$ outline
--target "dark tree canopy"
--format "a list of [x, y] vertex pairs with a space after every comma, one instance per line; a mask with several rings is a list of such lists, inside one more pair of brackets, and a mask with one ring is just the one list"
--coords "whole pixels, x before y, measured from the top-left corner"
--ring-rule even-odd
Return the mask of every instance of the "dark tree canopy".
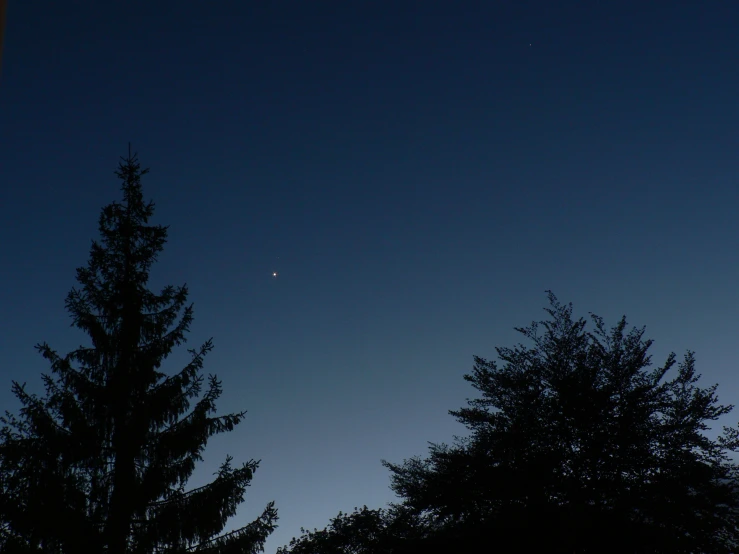
[[[723, 436], [714, 441], [706, 438], [707, 423], [731, 411], [732, 407], [718, 404], [715, 387], [699, 388], [693, 352], [688, 352], [674, 372], [675, 356], [671, 354], [663, 366], [650, 370], [649, 340], [643, 340], [644, 328], [627, 331], [624, 317], [608, 332], [601, 318], [593, 315], [594, 330], [588, 333], [585, 319], [572, 320], [572, 306], [561, 306], [550, 291], [550, 319], [518, 330], [533, 344], [496, 349], [501, 364], [476, 357], [474, 370], [464, 378], [481, 394], [466, 407], [450, 413], [469, 429], [469, 437], [457, 438], [452, 446], [432, 444], [427, 458], [416, 457], [399, 464], [382, 461], [391, 473], [391, 487], [402, 501], [393, 507], [417, 515], [422, 541], [417, 552], [700, 552], [707, 553], [734, 552], [738, 537], [737, 467], [726, 454], [739, 446], [739, 431], [725, 428]], [[361, 552], [352, 548], [321, 550], [315, 533], [296, 540], [289, 552]], [[341, 535], [356, 537], [345, 520]]]
[[495, 536], [491, 543], [516, 549], [524, 545], [559, 551], [730, 552], [728, 540], [736, 540], [735, 469], [720, 441], [710, 441], [704, 434], [708, 423], [729, 412], [732, 406], [719, 406], [714, 387], [699, 388], [693, 353], [689, 351], [671, 379], [665, 379], [676, 362], [672, 353], [663, 366], [647, 371], [652, 362], [647, 352], [653, 341], [643, 340], [644, 329], [632, 329], [627, 335], [625, 317], [608, 333], [601, 318], [593, 315], [594, 333], [585, 331], [586, 320], [572, 320], [572, 306], [561, 306], [550, 291], [550, 319], [518, 330], [533, 343], [533, 347], [497, 348], [502, 365], [478, 357], [472, 374], [464, 376], [482, 395], [452, 414], [472, 432], [453, 447], [432, 446], [428, 459], [412, 459], [399, 466], [383, 462], [392, 471], [392, 487], [408, 507], [429, 512], [444, 522], [465, 524], [463, 537]]
[[388, 509], [371, 510], [365, 506], [361, 509], [355, 508], [352, 514], [339, 513], [324, 530], [307, 531], [301, 528], [301, 537], [292, 539], [289, 545], [278, 549], [277, 554], [412, 554], [424, 551], [419, 549], [427, 547], [426, 540], [429, 534], [426, 523], [420, 515], [399, 506], [394, 506]]
[[220, 380], [210, 375], [203, 395], [203, 359], [213, 346], [210, 340], [190, 352], [191, 360], [181, 371], [169, 376], [159, 369], [174, 348], [183, 344], [193, 318], [192, 304], [187, 305], [187, 286], [167, 286], [158, 294], [147, 289], [150, 269], [166, 242], [167, 228], [148, 224], [155, 206], [144, 202], [140, 178], [147, 173], [130, 153], [115, 172], [122, 181], [123, 202], [104, 207], [98, 224], [102, 242], [93, 241], [88, 265], [76, 270], [80, 288], [71, 290], [65, 302], [75, 326], [87, 334], [91, 342], [62, 357], [44, 343], [36, 347], [50, 363], [52, 375], [42, 375], [46, 391], [43, 397], [27, 393], [24, 385], [13, 382], [13, 392], [23, 405], [18, 416], [6, 412], [0, 439], [0, 551], [57, 553], [106, 552], [110, 554], [199, 551], [216, 554], [260, 552], [278, 517], [271, 502], [258, 519], [232, 533], [220, 534], [242, 500], [259, 462], [251, 460], [235, 468], [228, 456], [211, 484], [192, 490], [184, 489], [211, 435], [231, 431], [243, 419], [245, 412], [215, 416], [215, 403], [222, 391]]

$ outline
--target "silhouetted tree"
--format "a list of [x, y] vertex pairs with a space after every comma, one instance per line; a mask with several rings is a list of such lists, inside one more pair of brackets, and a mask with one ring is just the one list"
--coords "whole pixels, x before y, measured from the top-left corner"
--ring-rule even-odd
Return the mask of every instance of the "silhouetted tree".
[[[404, 553], [403, 547], [412, 544], [411, 551], [428, 553], [473, 552], [609, 552], [716, 553], [736, 551], [739, 500], [736, 493], [737, 469], [725, 453], [739, 447], [739, 430], [727, 428], [716, 442], [705, 437], [706, 423], [728, 413], [733, 406], [719, 406], [714, 387], [698, 388], [693, 352], [688, 352], [671, 380], [664, 378], [677, 361], [672, 353], [663, 366], [649, 371], [651, 341], [643, 339], [644, 328], [626, 332], [625, 317], [608, 333], [601, 318], [593, 315], [594, 332], [585, 332], [586, 321], [572, 319], [572, 306], [562, 306], [549, 291], [551, 320], [516, 329], [533, 343], [531, 347], [497, 348], [501, 366], [476, 356], [473, 373], [464, 377], [482, 394], [464, 408], [450, 412], [471, 431], [469, 437], [456, 437], [453, 446], [432, 444], [427, 458], [416, 457], [397, 465], [382, 461], [391, 472], [391, 487], [401, 500], [388, 511], [373, 512], [373, 517], [337, 517], [326, 530], [304, 535], [281, 554]], [[393, 542], [389, 537], [399, 529], [414, 542]], [[405, 525], [393, 527], [394, 514], [404, 514]]]
[[[460, 410], [450, 412], [472, 432], [452, 447], [432, 445], [428, 459], [414, 458], [399, 465], [383, 462], [392, 472], [392, 487], [406, 506], [452, 523], [449, 527], [460, 541], [506, 548], [542, 548], [551, 552], [730, 552], [737, 537], [736, 467], [725, 453], [735, 435], [727, 428], [723, 440], [711, 441], [703, 434], [709, 422], [731, 411], [732, 406], [718, 405], [714, 387], [698, 388], [693, 352], [688, 352], [673, 379], [664, 380], [676, 359], [672, 353], [663, 366], [648, 372], [651, 341], [643, 341], [644, 328], [625, 333], [625, 317], [608, 334], [601, 318], [593, 315], [595, 333], [585, 332], [585, 319], [572, 320], [572, 306], [561, 306], [549, 291], [551, 321], [516, 329], [533, 342], [533, 347], [497, 348], [502, 367], [478, 357], [472, 374], [464, 376], [482, 395]], [[539, 324], [546, 330], [540, 335]]]
[[43, 375], [46, 392], [44, 398], [26, 392], [23, 385], [13, 382], [13, 392], [22, 404], [19, 417], [6, 412], [0, 442], [0, 552], [28, 552], [61, 553], [106, 552], [110, 554], [198, 551], [222, 554], [260, 552], [278, 517], [271, 502], [259, 518], [233, 533], [220, 534], [242, 500], [259, 462], [252, 460], [234, 468], [229, 455], [210, 484], [186, 492], [185, 486], [210, 436], [234, 429], [246, 412], [214, 417], [215, 403], [222, 390], [220, 381], [211, 374], [205, 394], [201, 395], [203, 358], [213, 348], [210, 340], [191, 353], [192, 359], [183, 370], [169, 376], [158, 369], [174, 347], [182, 344], [193, 318], [192, 305], [186, 306], [187, 286], [166, 286], [159, 295], [147, 289], [149, 271], [166, 241], [167, 227], [148, 225], [155, 207], [142, 199], [141, 176], [147, 173], [130, 153], [115, 172], [122, 181], [123, 203], [112, 203], [103, 209], [99, 222], [102, 244], [93, 241], [88, 265], [76, 271], [81, 288], [71, 290], [65, 303], [75, 326], [89, 335], [91, 343], [61, 357], [45, 343], [36, 347], [50, 363], [53, 375]]

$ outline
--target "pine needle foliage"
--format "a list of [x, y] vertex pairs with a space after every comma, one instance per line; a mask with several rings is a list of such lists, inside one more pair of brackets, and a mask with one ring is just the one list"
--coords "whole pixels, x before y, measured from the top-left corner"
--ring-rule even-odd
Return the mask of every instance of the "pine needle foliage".
[[204, 358], [213, 348], [211, 339], [189, 352], [192, 359], [175, 374], [164, 373], [160, 367], [174, 348], [183, 345], [193, 319], [193, 305], [187, 304], [188, 286], [167, 286], [157, 294], [147, 288], [150, 270], [166, 242], [168, 227], [150, 224], [155, 204], [144, 201], [140, 178], [147, 173], [129, 149], [128, 158], [123, 158], [116, 173], [122, 182], [123, 201], [105, 206], [99, 219], [100, 241], [93, 241], [87, 266], [77, 269], [78, 288], [73, 288], [65, 302], [74, 326], [88, 335], [90, 343], [62, 356], [44, 342], [35, 347], [51, 366], [51, 373], [42, 375], [46, 395], [28, 394], [24, 385], [13, 381], [12, 390], [22, 406], [17, 416], [6, 411], [0, 436], [0, 546], [2, 553], [78, 553], [139, 554], [199, 552], [217, 554], [260, 553], [267, 537], [276, 527], [277, 514], [272, 501], [255, 521], [231, 533], [221, 534], [243, 498], [259, 462], [251, 460], [235, 468], [229, 455], [208, 485], [192, 490], [185, 489], [211, 435], [232, 431], [243, 419], [246, 412], [214, 415], [222, 386], [216, 375], [202, 376]]

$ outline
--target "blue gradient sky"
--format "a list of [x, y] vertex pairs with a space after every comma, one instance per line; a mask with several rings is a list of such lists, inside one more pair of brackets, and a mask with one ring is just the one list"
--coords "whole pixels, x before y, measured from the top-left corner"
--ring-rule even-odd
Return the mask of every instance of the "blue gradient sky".
[[[64, 353], [87, 340], [70, 326], [63, 306], [77, 267], [86, 263], [100, 208], [121, 196], [114, 170], [129, 141], [151, 173], [144, 180], [145, 194], [157, 203], [156, 222], [170, 225], [170, 240], [153, 274], [152, 286], [187, 283], [196, 309], [190, 347], [214, 337], [215, 348], [204, 368], [224, 380], [221, 412], [247, 409], [247, 419], [235, 432], [213, 439], [191, 484], [204, 484], [229, 452], [237, 461], [262, 460], [246, 500], [229, 529], [251, 520], [274, 498], [281, 524], [266, 546], [270, 553], [304, 528], [323, 527], [337, 512], [365, 504], [376, 508], [393, 499], [382, 458], [395, 462], [426, 451], [427, 441], [448, 441], [465, 430], [446, 413], [475, 392], [462, 378], [478, 355], [494, 359], [496, 346], [511, 346], [520, 340], [513, 328], [545, 317], [546, 288], [583, 315], [594, 311], [612, 325], [623, 314], [655, 339], [654, 362], [693, 348], [706, 385], [718, 382], [722, 402], [739, 401], [736, 365], [739, 326], [738, 243], [739, 4], [731, 1], [496, 2], [434, 1], [129, 2], [10, 0], [0, 93], [0, 348], [0, 406], [16, 409], [9, 380], [28, 380], [30, 389], [41, 391], [39, 374], [49, 368], [32, 347], [42, 340]], [[179, 352], [168, 367], [177, 370], [188, 355]]]

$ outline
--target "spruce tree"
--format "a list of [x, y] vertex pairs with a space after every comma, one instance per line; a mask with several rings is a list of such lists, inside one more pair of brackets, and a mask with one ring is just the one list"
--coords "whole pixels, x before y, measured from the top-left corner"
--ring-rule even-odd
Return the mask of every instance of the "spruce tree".
[[191, 359], [184, 368], [168, 376], [160, 367], [174, 348], [184, 343], [194, 315], [186, 286], [166, 286], [158, 295], [147, 288], [150, 269], [166, 242], [168, 227], [149, 224], [155, 205], [144, 200], [140, 178], [148, 172], [129, 151], [115, 173], [122, 181], [123, 203], [114, 202], [103, 209], [99, 221], [100, 242], [93, 241], [87, 266], [77, 269], [78, 288], [72, 288], [65, 302], [73, 324], [89, 336], [89, 343], [61, 357], [46, 342], [35, 346], [50, 364], [52, 374], [44, 374], [45, 396], [29, 394], [23, 385], [13, 381], [13, 392], [23, 405], [18, 416], [5, 411], [0, 441], [0, 552], [35, 552], [68, 554], [86, 552], [117, 554], [197, 551], [222, 554], [260, 552], [278, 517], [272, 501], [259, 518], [237, 530], [223, 535], [227, 520], [234, 515], [260, 462], [252, 460], [234, 468], [228, 455], [211, 483], [189, 491], [185, 487], [211, 435], [233, 430], [244, 418], [245, 412], [215, 416], [215, 403], [222, 391], [221, 382], [211, 374], [203, 395], [203, 359], [212, 348], [212, 340], [190, 351]]

